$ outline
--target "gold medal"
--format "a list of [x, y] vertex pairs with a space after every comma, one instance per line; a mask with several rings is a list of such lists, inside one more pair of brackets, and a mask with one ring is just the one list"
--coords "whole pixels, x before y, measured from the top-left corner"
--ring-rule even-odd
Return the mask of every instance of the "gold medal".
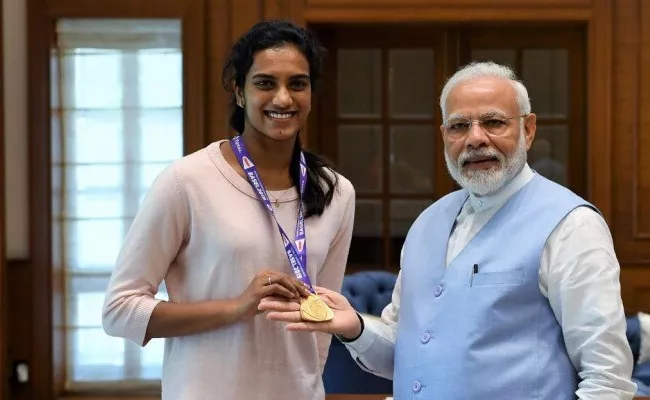
[[332, 320], [334, 316], [333, 312], [330, 308], [321, 298], [314, 294], [310, 294], [307, 298], [301, 302], [300, 313], [303, 320], [315, 322], [324, 322]]

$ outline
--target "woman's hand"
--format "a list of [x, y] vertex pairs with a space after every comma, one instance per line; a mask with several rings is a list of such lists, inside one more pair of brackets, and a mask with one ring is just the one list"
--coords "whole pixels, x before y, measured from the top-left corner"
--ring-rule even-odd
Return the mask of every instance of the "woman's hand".
[[258, 308], [261, 299], [267, 297], [271, 296], [288, 300], [291, 299], [300, 299], [301, 296], [308, 296], [310, 292], [306, 285], [291, 275], [271, 270], [264, 270], [255, 275], [246, 289], [237, 299], [237, 313], [240, 319], [250, 319], [260, 312]]
[[335, 334], [351, 339], [356, 338], [361, 332], [361, 324], [356, 312], [344, 296], [328, 289], [320, 287], [315, 287], [316, 292], [321, 299], [331, 308], [334, 313], [334, 318], [326, 322], [309, 322], [303, 321], [300, 315], [300, 306], [299, 301], [294, 301], [285, 297], [271, 297], [262, 299], [259, 305], [259, 310], [268, 311], [267, 319], [276, 321], [289, 322], [285, 329], [293, 331], [314, 331]]

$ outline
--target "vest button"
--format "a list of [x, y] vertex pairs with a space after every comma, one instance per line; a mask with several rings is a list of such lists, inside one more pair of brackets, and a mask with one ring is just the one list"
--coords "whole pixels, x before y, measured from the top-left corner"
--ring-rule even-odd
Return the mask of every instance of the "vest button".
[[435, 297], [439, 297], [442, 293], [444, 289], [444, 285], [442, 284], [441, 284], [437, 286], [435, 290]]
[[421, 337], [420, 339], [422, 344], [425, 344], [429, 342], [431, 338], [431, 336], [429, 332], [424, 332]]
[[413, 392], [419, 392], [421, 389], [421, 383], [419, 381], [415, 381], [413, 384], [412, 388]]

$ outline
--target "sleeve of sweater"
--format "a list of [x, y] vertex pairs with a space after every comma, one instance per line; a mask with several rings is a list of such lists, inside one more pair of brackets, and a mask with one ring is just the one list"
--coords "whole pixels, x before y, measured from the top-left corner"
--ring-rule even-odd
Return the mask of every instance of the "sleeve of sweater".
[[161, 300], [155, 298], [158, 289], [189, 231], [189, 215], [187, 201], [174, 163], [163, 171], [155, 180], [144, 199], [125, 238], [109, 282], [103, 306], [102, 324], [106, 333], [112, 336], [123, 337], [141, 346], [146, 345], [145, 336], [150, 317], [154, 308]]
[[[355, 192], [352, 184], [348, 181], [341, 179], [342, 186], [341, 192], [345, 200], [345, 209], [338, 232], [331, 245], [325, 263], [319, 271], [316, 282], [318, 286], [324, 287], [333, 291], [340, 292], [345, 271], [353, 229], [355, 208]], [[316, 333], [321, 371], [323, 370], [327, 359], [332, 335], [324, 333]]]

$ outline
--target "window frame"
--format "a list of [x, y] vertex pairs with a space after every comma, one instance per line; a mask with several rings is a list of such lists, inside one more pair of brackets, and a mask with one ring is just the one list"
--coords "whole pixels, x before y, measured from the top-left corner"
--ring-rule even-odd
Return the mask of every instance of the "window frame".
[[[18, 396], [29, 398], [63, 398], [67, 396], [94, 398], [98, 396], [124, 396], [124, 390], [94, 387], [74, 392], [66, 391], [66, 337], [62, 328], [64, 321], [64, 271], [53, 267], [52, 243], [51, 164], [51, 141], [50, 69], [51, 49], [54, 43], [56, 21], [60, 19], [91, 18], [178, 19], [182, 25], [183, 81], [183, 154], [189, 154], [203, 147], [205, 143], [205, 48], [205, 0], [140, 0], [136, 3], [128, 0], [112, 0], [108, 2], [89, 2], [82, 0], [29, 0], [27, 20], [28, 34], [28, 109], [30, 117], [28, 122], [30, 173], [30, 258], [24, 263], [33, 269], [29, 289], [31, 296], [31, 335], [26, 335], [19, 347], [30, 349], [30, 386]], [[128, 395], [139, 397], [159, 396], [160, 385], [129, 388]]]

